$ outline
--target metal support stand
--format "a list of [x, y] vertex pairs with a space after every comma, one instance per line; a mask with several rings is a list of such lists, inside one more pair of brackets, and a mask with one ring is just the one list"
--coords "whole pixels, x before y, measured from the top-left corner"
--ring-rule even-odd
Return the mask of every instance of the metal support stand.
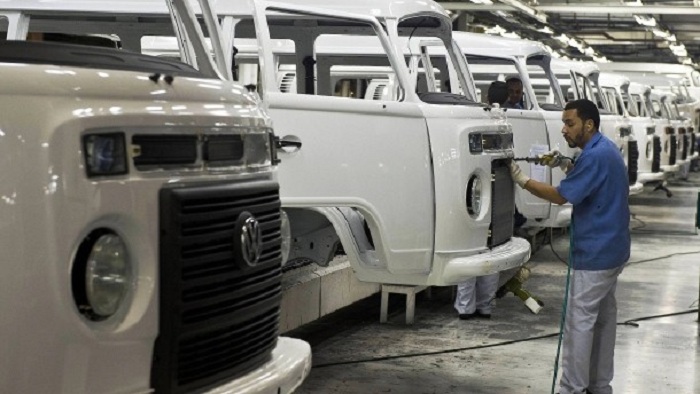
[[415, 308], [415, 299], [417, 293], [426, 289], [426, 286], [414, 286], [394, 285], [382, 284], [380, 319], [380, 323], [386, 323], [388, 319], [388, 299], [390, 293], [398, 293], [406, 295], [406, 324], [414, 324]]

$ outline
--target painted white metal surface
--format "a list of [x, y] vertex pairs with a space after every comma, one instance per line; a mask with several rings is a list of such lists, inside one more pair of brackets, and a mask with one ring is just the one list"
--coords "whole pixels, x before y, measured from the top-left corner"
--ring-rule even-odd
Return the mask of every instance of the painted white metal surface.
[[[138, 171], [98, 181], [86, 178], [82, 138], [86, 130], [134, 131], [192, 135], [230, 128], [261, 132], [271, 126], [270, 118], [260, 105], [259, 98], [238, 85], [218, 79], [176, 76], [172, 83], [154, 82], [147, 73], [78, 67], [22, 64], [0, 62], [0, 73], [5, 81], [1, 87], [0, 156], [5, 169], [0, 184], [0, 247], [3, 251], [0, 280], [1, 349], [0, 368], [0, 393], [152, 393], [150, 380], [154, 342], [159, 332], [158, 321], [159, 251], [158, 192], [169, 183], [233, 182], [241, 185], [263, 180], [275, 180], [275, 172], [270, 165], [215, 169]], [[114, 316], [98, 323], [84, 318], [76, 307], [71, 288], [71, 268], [76, 249], [88, 233], [99, 228], [109, 228], [121, 236], [134, 265], [135, 277], [126, 301]], [[307, 343], [282, 337], [272, 352], [272, 358], [258, 370], [211, 389], [213, 393], [290, 393], [309, 374], [311, 354]], [[24, 2], [2, 3], [0, 7], [43, 7], [46, 16], [67, 3]], [[72, 2], [66, 4], [85, 10], [99, 2]], [[137, 4], [125, 7], [139, 13], [147, 10]], [[9, 35], [23, 40], [21, 30]], [[163, 2], [158, 11], [167, 14]], [[112, 3], [127, 6], [127, 2]]]
[[[519, 157], [532, 156], [531, 149], [539, 145], [558, 150], [567, 156], [574, 157], [577, 150], [569, 147], [562, 135], [561, 109], [555, 111], [543, 109], [538, 101], [528, 69], [528, 61], [534, 58], [542, 58], [536, 62], [548, 74], [541, 76], [551, 82], [556, 107], [561, 108], [562, 96], [556, 79], [549, 70], [550, 55], [542, 44], [526, 40], [498, 37], [482, 34], [455, 32], [454, 37], [464, 54], [489, 58], [495, 58], [511, 62], [517, 70], [517, 76], [523, 81], [524, 95], [528, 97], [532, 110], [522, 110], [508, 109], [506, 113], [509, 121], [513, 123], [515, 148], [515, 155]], [[525, 226], [540, 227], [567, 227], [570, 221], [571, 204], [558, 205], [548, 203], [524, 191], [516, 189], [516, 195], [519, 210], [530, 220]], [[546, 180], [554, 186], [558, 186], [564, 176], [563, 172], [546, 169]], [[470, 71], [476, 75], [479, 71], [493, 73], [499, 65], [489, 64], [480, 65], [470, 64]], [[529, 165], [520, 165], [528, 175], [535, 166]], [[503, 75], [507, 78], [515, 75]]]
[[311, 372], [311, 348], [307, 342], [297, 339], [280, 337], [272, 353], [271, 360], [245, 376], [226, 383], [204, 393], [209, 394], [278, 394], [282, 393], [289, 394], [294, 392], [302, 383], [305, 377]]
[[[445, 284], [441, 267], [434, 256], [438, 252], [460, 256], [478, 254], [482, 264], [489, 264], [491, 253], [486, 246], [490, 211], [487, 205], [477, 219], [468, 216], [465, 209], [465, 187], [468, 177], [482, 168], [490, 168], [491, 159], [507, 157], [507, 152], [477, 158], [468, 153], [467, 134], [473, 131], [509, 132], [510, 128], [497, 123], [479, 108], [422, 104], [411, 89], [407, 89], [404, 101], [361, 102], [338, 98], [279, 94], [276, 69], [264, 66], [275, 64], [272, 52], [283, 53], [286, 44], [269, 38], [264, 12], [267, 7], [336, 18], [340, 17], [376, 25], [382, 37], [376, 18], [308, 6], [298, 7], [288, 4], [240, 2], [233, 11], [218, 1], [214, 7], [221, 17], [253, 17], [257, 24], [258, 46], [246, 40], [239, 49], [244, 58], [246, 48], [259, 54], [265, 90], [262, 95], [274, 121], [278, 136], [302, 139], [302, 149], [294, 152], [279, 152], [284, 164], [279, 169], [283, 203], [288, 208], [306, 208], [322, 212], [339, 234], [359, 279], [376, 282], [413, 284]], [[347, 221], [329, 207], [355, 207], [361, 212], [372, 230], [377, 258], [368, 260], [365, 255], [354, 250], [355, 236], [347, 230]], [[386, 55], [393, 63], [393, 78], [405, 87], [411, 84], [403, 61], [394, 54], [400, 38], [390, 30], [392, 41], [387, 37], [373, 40], [373, 52]], [[448, 27], [449, 21], [442, 12], [435, 13], [431, 3], [408, 2], [414, 4], [399, 13], [418, 11], [439, 18]], [[527, 260], [530, 250], [516, 243], [517, 247], [509, 247], [508, 266], [517, 266]], [[388, 1], [392, 10], [384, 22], [396, 26], [394, 14], [404, 8]], [[426, 123], [439, 122], [440, 127], [426, 128]], [[441, 165], [437, 169], [433, 163], [439, 156]], [[308, 174], [314, 174], [314, 181], [309, 183]], [[230, 42], [237, 39], [224, 36]]]
[[[254, 97], [236, 92], [238, 88], [229, 82], [191, 78], [177, 78], [171, 87], [157, 86], [142, 73], [0, 63], [0, 72], [5, 80], [0, 97], [3, 109], [0, 154], [5, 169], [0, 187], [0, 244], [4, 274], [0, 276], [0, 313], [3, 317], [0, 334], [5, 339], [0, 360], [0, 392], [114, 393], [119, 392], [148, 392], [153, 344], [157, 333], [158, 240], [157, 197], [159, 189], [168, 182], [239, 181], [272, 178], [273, 172], [207, 173], [167, 172], [115, 177], [113, 181], [94, 182], [87, 179], [83, 168], [80, 137], [83, 130], [104, 127], [169, 129], [173, 132], [231, 126], [266, 127], [270, 124]], [[98, 323], [86, 321], [76, 310], [71, 292], [71, 263], [77, 246], [90, 229], [110, 227], [123, 237], [136, 265], [135, 289], [127, 307], [118, 318]], [[308, 370], [298, 367], [309, 363], [310, 353], [302, 344], [281, 342], [265, 373], [242, 378], [242, 382], [276, 391], [281, 380], [302, 380]], [[218, 98], [217, 108], [210, 107], [213, 94]]]
[[651, 104], [651, 109], [657, 117], [655, 118], [658, 135], [662, 135], [661, 144], [662, 142], [661, 166], [665, 173], [676, 173], [679, 169], [679, 165], [675, 163], [673, 164], [670, 163], [670, 140], [671, 135], [675, 135], [675, 130], [668, 117], [664, 116], [662, 110], [663, 105], [662, 101], [666, 92], [656, 89], [651, 89], [649, 97]]
[[[507, 157], [508, 152], [472, 156], [469, 152], [467, 135], [473, 131], [510, 132], [510, 127], [498, 124], [478, 107], [426, 104], [415, 95], [404, 60], [398, 57], [404, 51], [396, 28], [400, 17], [407, 16], [392, 6], [393, 14], [375, 13], [388, 27], [388, 36], [383, 35], [383, 29], [377, 29], [379, 40], [374, 39], [368, 44], [360, 37], [350, 53], [365, 55], [380, 53], [389, 58], [397, 84], [405, 89], [404, 101], [370, 101], [278, 93], [277, 84], [265, 84], [264, 96], [280, 135], [292, 134], [309, 144], [298, 151], [281, 156], [286, 165], [280, 168], [284, 205], [291, 207], [354, 207], [360, 211], [370, 227], [378, 260], [369, 261], [351, 247], [344, 247], [360, 280], [387, 283], [410, 284], [451, 284], [465, 278], [443, 277], [444, 266], [459, 257], [474, 255], [483, 267], [487, 266], [495, 253], [486, 247], [490, 207], [485, 206], [477, 218], [470, 217], [465, 208], [465, 185], [472, 174], [487, 175], [492, 159]], [[256, 10], [260, 48], [272, 48], [264, 16], [265, 4], [258, 3]], [[326, 215], [333, 224], [344, 245], [354, 245], [353, 235], [343, 228], [343, 219], [336, 220], [333, 211], [325, 209]], [[435, 13], [431, 2], [412, 2], [411, 15], [418, 12], [436, 17], [448, 27], [449, 21], [442, 13]], [[526, 261], [529, 251], [516, 242], [505, 260], [510, 268]], [[273, 52], [262, 50], [261, 65], [274, 64]], [[269, 82], [278, 80], [276, 68], [266, 68], [263, 72]], [[311, 172], [324, 181], [311, 186], [304, 178]], [[338, 15], [334, 10], [325, 11], [319, 8], [312, 11], [316, 15]], [[331, 45], [337, 55], [346, 45]], [[317, 45], [317, 53], [325, 52]]]

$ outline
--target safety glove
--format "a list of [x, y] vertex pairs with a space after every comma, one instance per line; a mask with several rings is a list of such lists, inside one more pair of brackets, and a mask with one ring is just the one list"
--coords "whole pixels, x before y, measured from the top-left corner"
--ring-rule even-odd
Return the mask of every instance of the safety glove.
[[537, 164], [546, 165], [552, 168], [559, 167], [562, 171], [567, 172], [570, 164], [573, 163], [571, 159], [567, 157], [562, 155], [560, 151], [556, 150], [552, 150], [546, 153], [538, 155], [539, 163]]
[[531, 178], [524, 174], [519, 166], [511, 159], [509, 163], [510, 172], [512, 180], [516, 183], [522, 188], [524, 188], [526, 184]]

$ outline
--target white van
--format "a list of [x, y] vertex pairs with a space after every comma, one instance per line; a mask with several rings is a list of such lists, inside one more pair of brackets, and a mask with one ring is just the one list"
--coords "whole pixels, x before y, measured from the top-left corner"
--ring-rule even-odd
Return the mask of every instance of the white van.
[[677, 94], [665, 90], [661, 97], [662, 109], [663, 116], [670, 120], [671, 125], [675, 130], [677, 135], [676, 154], [677, 163], [679, 167], [678, 175], [683, 179], [687, 178], [691, 160], [693, 160], [691, 148], [691, 135], [689, 132], [691, 125], [691, 119], [680, 116], [677, 106]]
[[577, 99], [588, 99], [597, 104], [600, 112], [600, 132], [617, 144], [628, 170], [630, 196], [643, 192], [643, 186], [637, 179], [637, 160], [639, 153], [637, 142], [632, 134], [632, 128], [629, 118], [616, 114], [602, 91], [598, 80], [600, 71], [597, 65], [592, 62], [570, 61], [558, 59], [553, 59], [553, 68], [559, 77], [559, 83], [563, 90]]
[[678, 138], [675, 129], [666, 113], [664, 103], [666, 95], [671, 93], [655, 89], [651, 89], [649, 97], [650, 101], [650, 111], [656, 117], [657, 131], [657, 135], [661, 132], [663, 136], [661, 141], [662, 145], [661, 161], [661, 165], [665, 172], [669, 172], [669, 175], [673, 175], [679, 171], [679, 165], [677, 164]]
[[[651, 101], [649, 97], [651, 93], [651, 87], [640, 83], [630, 82], [626, 90], [621, 90], [623, 103], [633, 125], [633, 130], [640, 148], [640, 154], [638, 162], [638, 179], [642, 184], [662, 182], [666, 178], [666, 174], [661, 167], [662, 138], [664, 135], [664, 123], [660, 118], [656, 118], [650, 110], [651, 106]], [[607, 73], [601, 73], [601, 77]], [[658, 130], [657, 134], [657, 123], [659, 124]]]
[[[493, 81], [504, 81], [514, 76], [522, 80], [524, 93], [524, 109], [507, 109], [507, 118], [513, 125], [515, 152], [516, 157], [531, 157], [555, 148], [567, 157], [574, 157], [579, 149], [569, 147], [562, 135], [561, 130], [563, 125], [561, 119], [564, 102], [557, 80], [550, 68], [551, 57], [543, 45], [531, 41], [498, 37], [482, 34], [455, 32], [454, 36], [467, 60], [477, 88], [481, 90], [482, 101], [486, 102], [486, 92]], [[567, 227], [571, 216], [571, 204], [562, 205], [552, 204], [517, 188], [516, 199], [518, 210], [527, 218], [526, 227]], [[520, 165], [524, 172], [541, 181], [557, 187], [565, 175], [560, 171], [552, 171], [547, 167], [537, 165], [533, 163]]]
[[[457, 55], [451, 37], [451, 21], [442, 8], [432, 1], [356, 1], [351, 4], [329, 4], [323, 1], [301, 0], [282, 4], [259, 1], [219, 2], [214, 6], [222, 24], [222, 39], [236, 79], [259, 93], [270, 113], [284, 150], [279, 153], [285, 165], [279, 168], [282, 204], [289, 217], [292, 234], [291, 260], [306, 259], [323, 265], [333, 258], [340, 243], [357, 277], [362, 281], [411, 285], [451, 285], [472, 277], [517, 267], [527, 261], [531, 249], [527, 241], [513, 236], [514, 189], [507, 163], [512, 154], [512, 133], [510, 127], [478, 104], [463, 57]], [[438, 44], [449, 54], [448, 68], [442, 92], [416, 91], [398, 45], [400, 36], [413, 41], [411, 45], [426, 52]], [[334, 71], [351, 63], [355, 66], [391, 67], [396, 79], [396, 90], [379, 100], [363, 100], [361, 95], [339, 95], [345, 82], [333, 82]], [[359, 55], [349, 59], [343, 54], [323, 54], [323, 40], [333, 36], [371, 40], [382, 53]], [[294, 67], [296, 89], [281, 90], [280, 67]], [[248, 38], [258, 41], [257, 58], [241, 57], [238, 42], [245, 44]], [[278, 44], [294, 47], [294, 54], [284, 56], [274, 52]], [[347, 89], [362, 89], [362, 81], [354, 80]]]
[[640, 148], [637, 164], [637, 181], [643, 184], [663, 182], [665, 176], [660, 167], [660, 139], [657, 143], [659, 152], [655, 151], [654, 138], [656, 129], [653, 119], [648, 116], [641, 116], [638, 111], [639, 105], [630, 105], [634, 102], [630, 97], [631, 90], [635, 93], [641, 105], [644, 96], [649, 96], [651, 88], [647, 86], [635, 83], [635, 88], [631, 87], [632, 83], [626, 76], [617, 73], [601, 72], [598, 80], [603, 94], [606, 98], [612, 112], [629, 119], [636, 142]]
[[22, 1], [0, 3], [0, 16], [8, 40], [0, 43], [2, 122], [0, 153], [4, 164], [0, 195], [0, 241], [1, 245], [0, 306], [0, 393], [147, 393], [152, 392], [289, 393], [299, 386], [310, 370], [311, 348], [304, 341], [278, 337], [283, 246], [286, 241], [276, 175], [271, 123], [259, 100], [239, 85], [221, 79], [217, 68], [204, 56], [197, 57], [197, 66], [139, 54], [139, 36], [156, 25], [158, 34], [178, 34], [188, 55], [206, 53], [193, 16], [187, 13], [180, 1], [172, 2], [179, 26], [175, 28], [164, 2], [158, 2], [158, 13], [118, 2], [75, 2]]
[[665, 90], [671, 90], [669, 86], [678, 85], [685, 85], [688, 95], [694, 97], [693, 105], [689, 107], [687, 116], [691, 118], [693, 122], [693, 126], [696, 130], [700, 130], [700, 72], [692, 67], [688, 65], [661, 63], [652, 63], [638, 62], [634, 63], [620, 62], [600, 63], [601, 70], [619, 72], [625, 74], [633, 81], [643, 83], [651, 78], [657, 78], [662, 77], [666, 79], [659, 84], [655, 83], [647, 83], [654, 88], [661, 88]]

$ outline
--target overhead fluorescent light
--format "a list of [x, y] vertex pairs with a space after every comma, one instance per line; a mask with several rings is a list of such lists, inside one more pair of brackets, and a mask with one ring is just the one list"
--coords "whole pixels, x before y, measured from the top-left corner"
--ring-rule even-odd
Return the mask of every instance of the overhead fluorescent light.
[[494, 35], [501, 35], [504, 33], [506, 33], [506, 30], [499, 25], [494, 26], [489, 28], [487, 28], [483, 31], [487, 34]]
[[534, 8], [518, 0], [498, 0], [502, 3], [508, 5], [521, 11], [529, 15], [537, 20], [542, 23], [547, 23], [547, 18], [545, 14], [538, 11]]
[[659, 28], [654, 28], [653, 30], [652, 28], [652, 33], [657, 37], [663, 38], [665, 39], [669, 37], [670, 37], [671, 34], [668, 32], [663, 30], [657, 29]]
[[640, 15], [634, 15], [634, 17], [636, 21], [639, 25], [650, 27], [654, 27], [658, 24], [653, 16], [648, 17]]
[[552, 35], [555, 33], [547, 26], [546, 26], [542, 28], [537, 30], [539, 32], [546, 34]]

